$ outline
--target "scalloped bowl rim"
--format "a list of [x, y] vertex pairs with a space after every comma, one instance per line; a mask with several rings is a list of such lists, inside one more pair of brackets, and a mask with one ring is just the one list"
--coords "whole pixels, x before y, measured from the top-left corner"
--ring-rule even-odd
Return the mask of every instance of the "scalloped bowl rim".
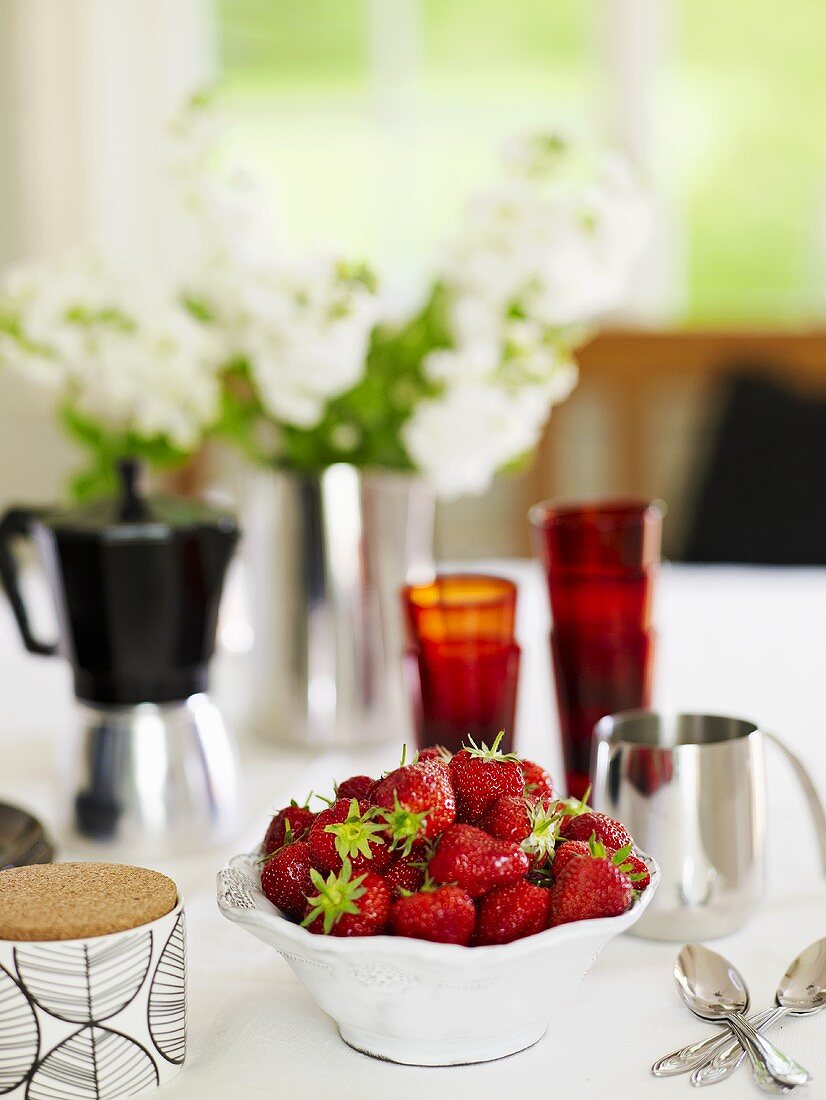
[[407, 956], [474, 965], [473, 961], [510, 961], [518, 955], [528, 954], [545, 947], [550, 948], [584, 936], [612, 938], [633, 926], [649, 905], [660, 882], [660, 869], [654, 858], [635, 846], [634, 851], [648, 866], [651, 876], [651, 883], [626, 912], [617, 916], [586, 919], [557, 926], [502, 945], [467, 946], [441, 943], [410, 937], [384, 935], [353, 937], [338, 937], [313, 934], [291, 920], [267, 899], [261, 890], [257, 878], [253, 877], [255, 888], [266, 908], [259, 907], [257, 897], [255, 909], [237, 907], [224, 900], [221, 888], [222, 874], [227, 871], [242, 871], [249, 876], [260, 856], [260, 851], [237, 855], [227, 863], [218, 876], [218, 905], [223, 915], [236, 923], [257, 926], [320, 955], [344, 957], [362, 952], [368, 946], [371, 953], [394, 957]]

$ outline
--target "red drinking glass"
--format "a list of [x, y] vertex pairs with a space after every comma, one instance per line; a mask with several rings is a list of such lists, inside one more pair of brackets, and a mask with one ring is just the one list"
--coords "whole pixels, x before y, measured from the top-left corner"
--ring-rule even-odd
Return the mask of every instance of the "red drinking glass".
[[475, 574], [440, 574], [431, 584], [407, 586], [401, 591], [409, 649], [405, 655], [405, 668], [419, 748], [438, 743], [456, 752], [469, 738], [489, 744], [504, 729], [503, 748], [509, 752], [513, 738], [520, 651], [514, 640], [516, 585], [505, 578]]
[[418, 649], [410, 649], [406, 655], [408, 683], [411, 693], [418, 748], [439, 744], [457, 753], [470, 737], [477, 743], [491, 745], [500, 731], [505, 731], [500, 748], [505, 752], [512, 752], [520, 653], [517, 644], [503, 645], [495, 641], [425, 643]]
[[605, 635], [589, 638], [570, 632], [553, 630], [550, 639], [568, 793], [577, 798], [583, 798], [590, 784], [590, 771], [594, 729], [598, 721], [607, 714], [650, 706], [655, 634], [653, 630], [635, 632], [618, 637]]
[[651, 620], [655, 579], [660, 557], [662, 510], [658, 504], [641, 501], [611, 501], [591, 504], [537, 504], [529, 513], [540, 558], [545, 567], [553, 625], [551, 644], [569, 794], [581, 798], [587, 788], [594, 724], [603, 716], [618, 710], [649, 706], [654, 642]]

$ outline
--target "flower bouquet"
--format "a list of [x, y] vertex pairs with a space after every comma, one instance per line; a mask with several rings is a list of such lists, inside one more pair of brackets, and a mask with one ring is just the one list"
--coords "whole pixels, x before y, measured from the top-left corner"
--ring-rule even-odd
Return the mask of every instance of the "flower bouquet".
[[226, 158], [214, 109], [197, 98], [174, 124], [168, 178], [181, 242], [173, 269], [150, 286], [89, 257], [13, 270], [0, 289], [0, 364], [52, 387], [66, 427], [93, 454], [89, 466], [74, 482], [75, 491], [86, 496], [110, 488], [117, 458], [138, 456], [159, 469], [186, 461], [209, 439], [230, 443], [267, 474], [274, 517], [268, 527], [261, 504], [247, 513], [250, 538], [253, 623], [269, 714], [281, 714], [283, 730], [317, 729], [317, 739], [396, 735], [387, 713], [400, 711], [401, 687], [395, 676], [399, 640], [395, 591], [412, 569], [432, 566], [433, 493], [444, 499], [484, 492], [497, 472], [515, 467], [532, 454], [553, 405], [567, 398], [578, 378], [574, 352], [598, 317], [620, 304], [645, 229], [647, 208], [633, 173], [623, 159], [550, 134], [531, 134], [506, 149], [500, 181], [472, 197], [415, 308], [400, 320], [389, 321], [375, 277], [365, 265], [335, 257], [289, 262], [275, 246], [253, 187]]

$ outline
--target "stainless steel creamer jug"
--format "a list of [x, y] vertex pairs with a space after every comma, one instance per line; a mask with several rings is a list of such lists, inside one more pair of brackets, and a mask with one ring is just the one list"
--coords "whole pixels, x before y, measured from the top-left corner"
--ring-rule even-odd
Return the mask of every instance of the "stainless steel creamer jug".
[[764, 842], [766, 815], [764, 743], [768, 739], [787, 759], [799, 779], [812, 814], [826, 875], [826, 814], [809, 775], [801, 762], [780, 739], [742, 718], [698, 714], [664, 714], [639, 709], [607, 716], [596, 725], [593, 764], [594, 787], [592, 800], [594, 807], [624, 822], [638, 845], [658, 860], [662, 876], [657, 894], [633, 932], [647, 938], [672, 941], [704, 940], [727, 935], [742, 927], [763, 891], [765, 875]]

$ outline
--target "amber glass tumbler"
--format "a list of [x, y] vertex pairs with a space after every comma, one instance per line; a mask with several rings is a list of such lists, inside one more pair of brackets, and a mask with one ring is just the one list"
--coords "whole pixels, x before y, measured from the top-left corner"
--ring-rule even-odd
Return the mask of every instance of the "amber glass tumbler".
[[504, 578], [479, 574], [446, 574], [425, 585], [407, 586], [401, 591], [408, 647], [404, 658], [406, 677], [419, 747], [440, 743], [454, 752], [470, 739], [491, 744], [500, 731], [505, 730], [502, 746], [506, 752], [512, 749], [520, 653], [514, 639], [516, 584]]

